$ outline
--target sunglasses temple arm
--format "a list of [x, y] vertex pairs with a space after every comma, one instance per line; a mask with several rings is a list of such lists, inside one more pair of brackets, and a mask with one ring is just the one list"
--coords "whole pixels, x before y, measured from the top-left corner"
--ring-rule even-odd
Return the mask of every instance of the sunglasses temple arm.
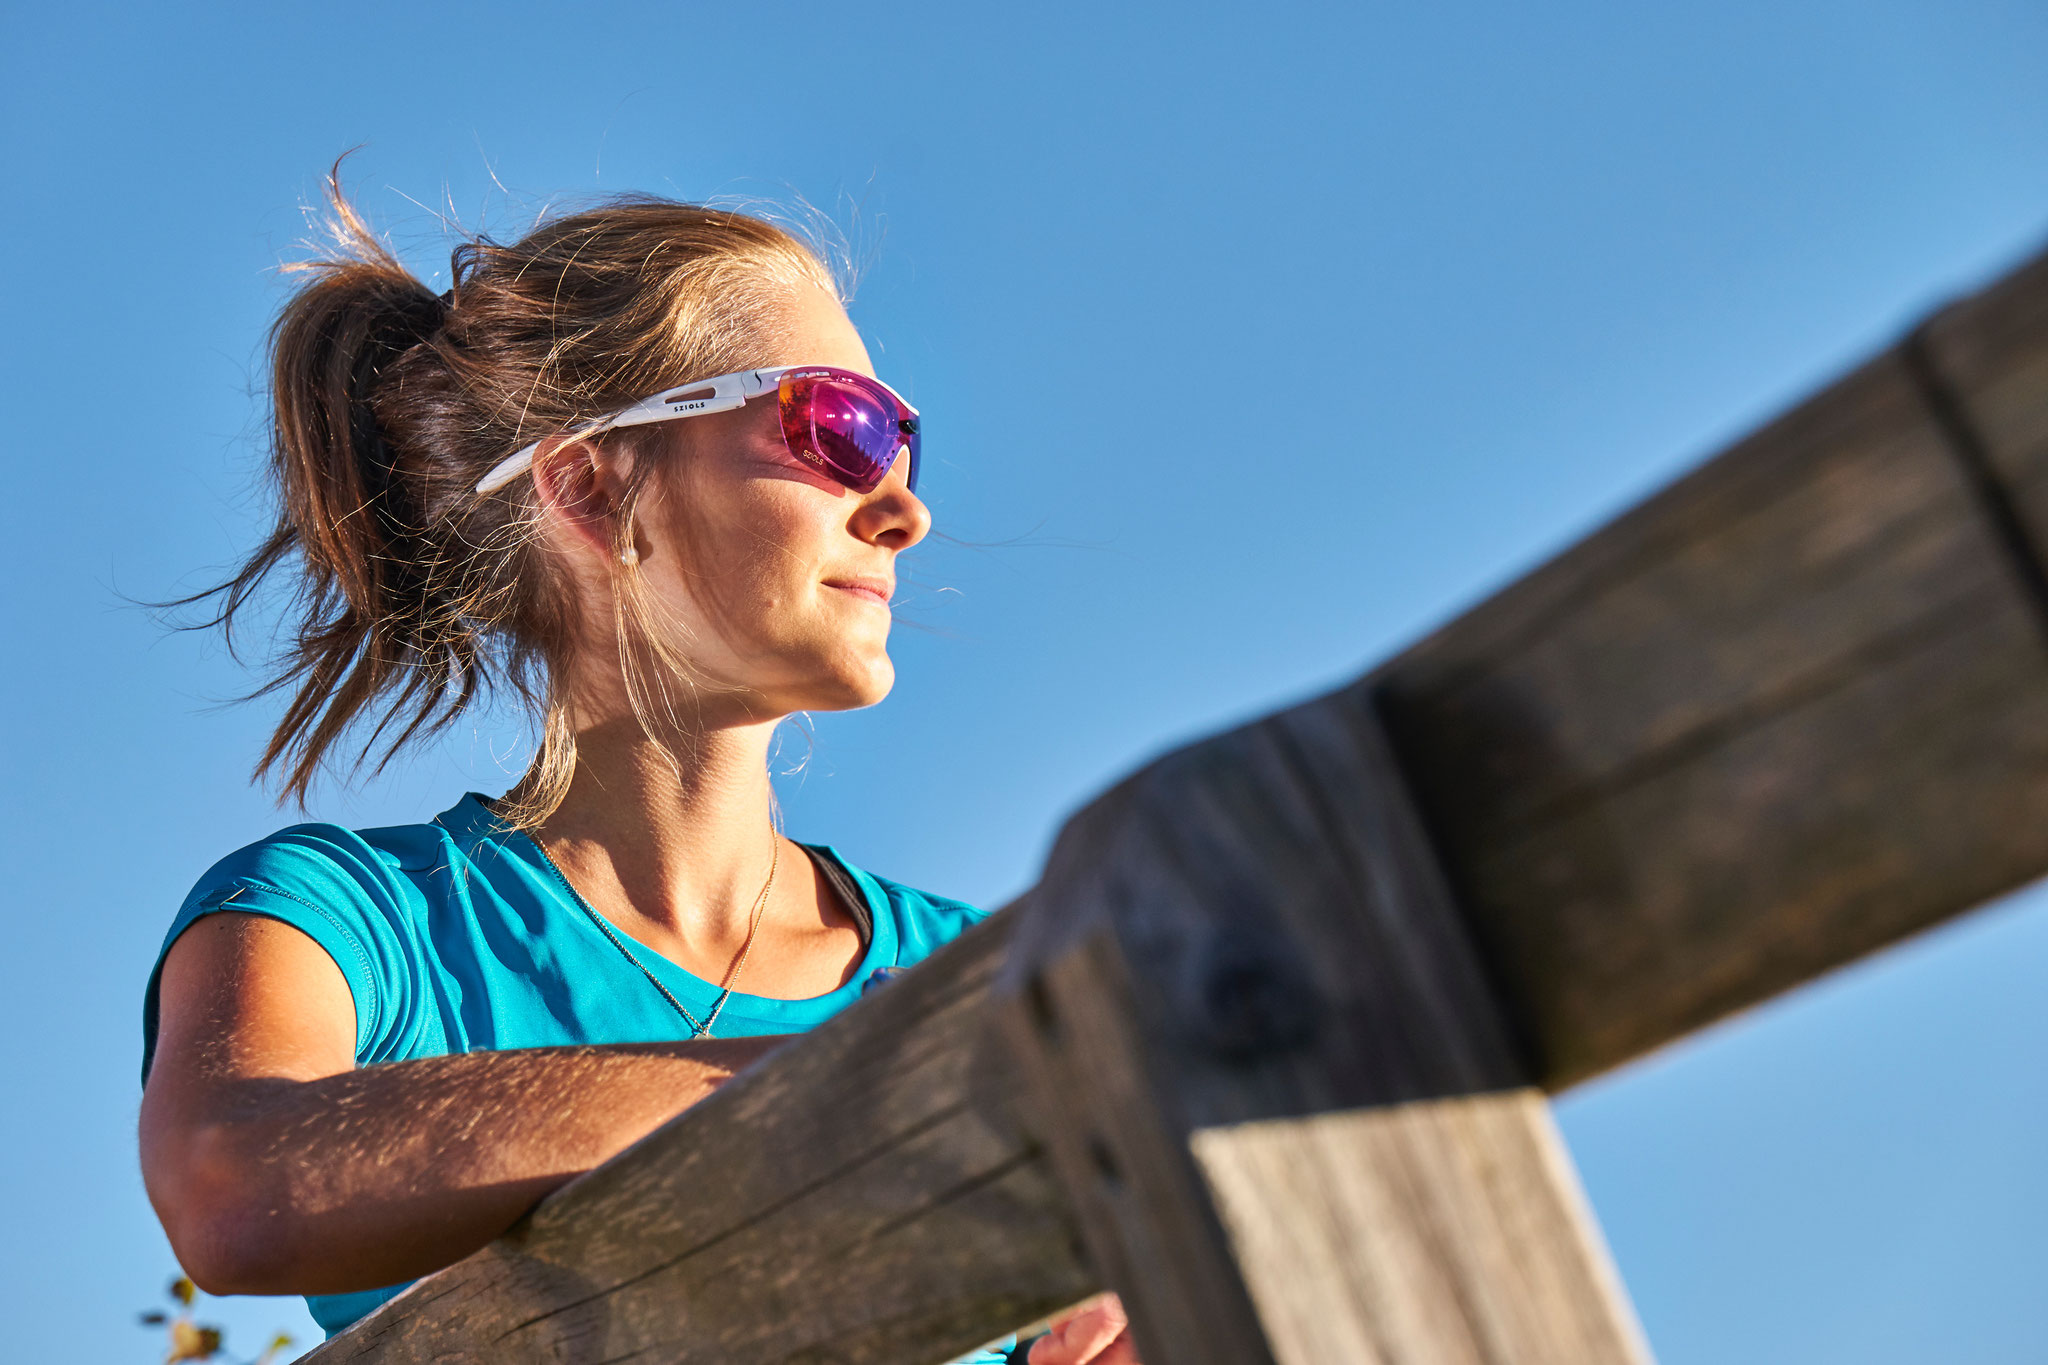
[[[664, 395], [646, 399], [608, 419], [607, 426], [614, 427], [646, 424], [729, 410], [742, 406], [752, 398], [776, 388], [782, 369], [735, 372], [709, 381], [713, 391], [708, 399], [697, 400], [688, 411], [672, 412], [673, 402]], [[703, 385], [697, 385], [694, 390], [701, 391]]]
[[[774, 390], [788, 367], [736, 372], [711, 381], [714, 396], [685, 412], [670, 412], [671, 404], [660, 396], [647, 399], [575, 433], [579, 437], [589, 437], [617, 427], [642, 425], [738, 408], [755, 396]], [[529, 469], [541, 442], [532, 443], [488, 471], [474, 488], [483, 495], [505, 486]]]
[[611, 428], [651, 424], [729, 410], [743, 406], [746, 400], [744, 395], [730, 394], [697, 401], [686, 411], [678, 412], [670, 411], [671, 404], [655, 402], [638, 405], [615, 416], [607, 422], [606, 427]]
[[[480, 494], [487, 494], [509, 483], [530, 469], [540, 446], [549, 438], [544, 438], [523, 448], [487, 472], [477, 483], [474, 490]], [[570, 433], [573, 439], [583, 439], [599, 435], [619, 425], [629, 425], [656, 419], [638, 418], [631, 422], [622, 420], [626, 414], [616, 414]]]

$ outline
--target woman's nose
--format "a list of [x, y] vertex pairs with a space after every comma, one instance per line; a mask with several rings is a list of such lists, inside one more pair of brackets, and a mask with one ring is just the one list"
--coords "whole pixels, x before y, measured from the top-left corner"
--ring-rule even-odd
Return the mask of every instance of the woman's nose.
[[909, 457], [906, 446], [883, 480], [868, 497], [856, 515], [855, 531], [865, 540], [898, 551], [909, 548], [925, 538], [933, 522], [928, 507], [908, 486]]

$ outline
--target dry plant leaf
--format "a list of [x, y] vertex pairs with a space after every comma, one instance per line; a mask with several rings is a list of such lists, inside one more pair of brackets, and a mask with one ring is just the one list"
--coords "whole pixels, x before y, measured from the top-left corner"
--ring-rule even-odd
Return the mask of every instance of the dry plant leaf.
[[176, 1362], [209, 1359], [220, 1349], [223, 1333], [217, 1328], [197, 1325], [188, 1319], [180, 1318], [170, 1325], [170, 1351], [167, 1355], [165, 1365], [172, 1365]]

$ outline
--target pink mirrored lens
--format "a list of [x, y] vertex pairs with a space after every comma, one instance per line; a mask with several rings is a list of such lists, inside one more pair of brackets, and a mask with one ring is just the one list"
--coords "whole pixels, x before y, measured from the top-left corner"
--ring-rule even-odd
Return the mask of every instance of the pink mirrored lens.
[[821, 468], [857, 492], [870, 492], [886, 477], [901, 452], [907, 449], [909, 485], [914, 492], [917, 483], [919, 438], [916, 419], [881, 385], [851, 372], [820, 368], [793, 372], [782, 377], [779, 388], [781, 422], [786, 443], [793, 454]]

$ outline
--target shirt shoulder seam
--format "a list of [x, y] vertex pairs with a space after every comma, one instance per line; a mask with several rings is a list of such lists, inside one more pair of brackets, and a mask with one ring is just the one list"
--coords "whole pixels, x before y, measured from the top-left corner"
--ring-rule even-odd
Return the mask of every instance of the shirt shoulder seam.
[[304, 896], [254, 877], [241, 876], [234, 879], [235, 889], [219, 899], [208, 896], [200, 900], [201, 912], [232, 910], [234, 897], [244, 889], [255, 889], [284, 898], [304, 907], [320, 917], [346, 940], [355, 956], [362, 980], [371, 996], [372, 1026], [358, 1029], [357, 1050], [359, 1057], [378, 1030], [375, 1025], [383, 1020], [382, 999], [371, 960], [358, 935], [333, 911]]

